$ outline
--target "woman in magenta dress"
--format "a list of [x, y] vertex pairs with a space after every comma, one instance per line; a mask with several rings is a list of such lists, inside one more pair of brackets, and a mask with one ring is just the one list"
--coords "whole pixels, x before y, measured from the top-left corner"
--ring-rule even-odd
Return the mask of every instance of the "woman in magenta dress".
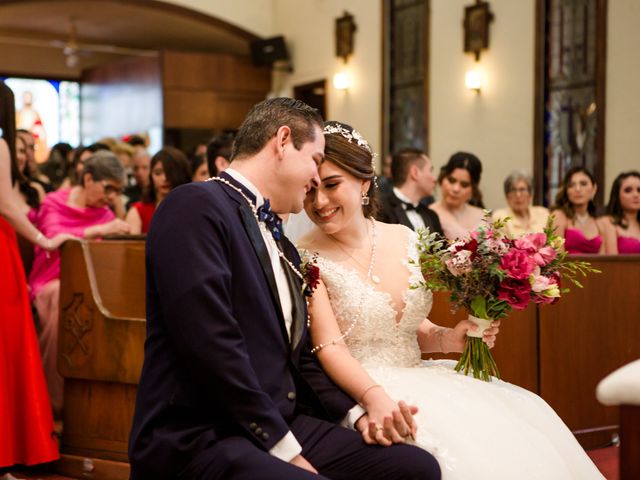
[[[121, 195], [124, 178], [124, 169], [114, 154], [108, 151], [97, 151], [85, 162], [79, 185], [68, 188], [62, 188], [48, 195], [42, 203], [37, 218], [36, 225], [44, 234], [51, 235], [66, 233], [78, 238], [89, 239], [129, 233], [129, 227], [123, 220], [117, 219], [109, 207]], [[42, 328], [39, 337], [44, 369], [54, 415], [60, 414], [63, 400], [63, 381], [57, 370], [57, 359], [60, 277], [60, 255], [56, 252], [48, 255], [40, 249], [36, 248], [34, 263], [29, 278], [32, 298], [38, 314]]]
[[185, 154], [178, 149], [171, 147], [164, 147], [152, 157], [150, 169], [150, 181], [149, 188], [145, 194], [142, 201], [133, 203], [126, 216], [125, 220], [131, 227], [130, 234], [146, 234], [156, 208], [172, 189], [180, 185], [191, 182], [191, 167]]
[[592, 174], [585, 167], [573, 167], [566, 174], [561, 187], [556, 197], [556, 204], [552, 212], [557, 234], [565, 238], [565, 248], [569, 254], [615, 254], [615, 232], [610, 221], [603, 217], [596, 217], [596, 207], [594, 200], [597, 189], [597, 185]]
[[636, 171], [623, 172], [614, 180], [611, 191], [609, 203], [607, 207], [607, 212], [616, 232], [616, 243], [617, 253], [624, 254], [640, 254], [640, 172]]
[[0, 392], [0, 469], [18, 464], [31, 465], [53, 461], [59, 457], [58, 448], [53, 433], [53, 420], [27, 290], [25, 275], [17, 247], [16, 232], [33, 243], [49, 251], [56, 249], [68, 236], [59, 236], [49, 239], [29, 222], [25, 213], [15, 202], [13, 186], [22, 179], [15, 155], [15, 116], [13, 95], [10, 89], [0, 80], [0, 127], [3, 136], [0, 140]]

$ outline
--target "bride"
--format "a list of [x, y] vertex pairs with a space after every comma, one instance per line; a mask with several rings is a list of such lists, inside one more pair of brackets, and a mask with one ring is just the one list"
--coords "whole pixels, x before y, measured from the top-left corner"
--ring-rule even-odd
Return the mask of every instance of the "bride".
[[[418, 267], [408, 261], [417, 259], [415, 233], [403, 226], [383, 224], [372, 219], [375, 188], [372, 152], [365, 140], [349, 126], [334, 121], [325, 125], [325, 162], [318, 168], [321, 184], [309, 192], [305, 201], [305, 212], [317, 226], [298, 241], [305, 260], [317, 262], [321, 279], [309, 302], [310, 324], [314, 352], [329, 375], [336, 383], [360, 403], [369, 418], [369, 441], [387, 445], [393, 442], [412, 441], [434, 454], [440, 463], [444, 479], [599, 479], [603, 478], [563, 422], [540, 397], [522, 388], [496, 379], [489, 383], [455, 373], [452, 361], [421, 361], [421, 353], [462, 351], [466, 331], [474, 327], [466, 320], [451, 329], [438, 326], [426, 318], [432, 306], [432, 292], [409, 288], [422, 278]], [[495, 325], [483, 338], [491, 346], [497, 329]], [[397, 400], [408, 420], [402, 425]], [[402, 402], [412, 405], [413, 419]]]

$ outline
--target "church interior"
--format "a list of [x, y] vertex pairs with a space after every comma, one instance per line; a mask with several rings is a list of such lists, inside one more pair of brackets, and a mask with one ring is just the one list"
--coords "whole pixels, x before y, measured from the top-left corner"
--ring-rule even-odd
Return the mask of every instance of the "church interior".
[[[138, 151], [126, 142], [141, 138], [149, 158], [164, 147], [175, 147], [184, 158], [204, 157], [211, 138], [234, 134], [253, 105], [269, 97], [295, 97], [318, 109], [325, 120], [337, 120], [357, 128], [374, 152], [378, 177], [389, 177], [388, 164], [399, 149], [412, 148], [423, 151], [438, 172], [454, 152], [471, 152], [482, 161], [482, 204], [488, 211], [504, 207], [509, 199], [504, 177], [517, 170], [532, 178], [528, 191], [532, 204], [552, 209], [567, 171], [577, 166], [591, 171], [597, 215], [606, 216], [618, 174], [640, 170], [634, 139], [640, 131], [640, 2], [633, 0], [198, 0], [0, 0], [0, 79], [14, 92], [18, 131], [29, 130], [36, 143], [36, 163], [44, 171], [57, 143], [81, 149], [111, 141], [123, 146], [130, 173]], [[603, 249], [576, 255], [601, 273], [588, 275], [556, 304], [514, 310], [502, 323], [493, 353], [504, 380], [537, 394], [553, 408], [607, 479], [640, 479], [640, 251], [624, 255]], [[59, 459], [37, 466], [0, 465], [0, 480], [28, 478], [118, 480], [129, 478], [127, 446], [146, 339], [145, 231], [123, 228], [103, 236], [65, 242], [60, 252], [56, 369], [64, 380], [64, 403], [54, 410]], [[436, 292], [429, 318], [451, 328], [466, 315], [452, 312], [446, 292]], [[35, 260], [32, 244], [18, 240], [27, 275]], [[453, 354], [424, 354], [423, 358], [459, 358]], [[625, 375], [609, 378], [626, 365]], [[125, 210], [114, 214], [125, 222]]]

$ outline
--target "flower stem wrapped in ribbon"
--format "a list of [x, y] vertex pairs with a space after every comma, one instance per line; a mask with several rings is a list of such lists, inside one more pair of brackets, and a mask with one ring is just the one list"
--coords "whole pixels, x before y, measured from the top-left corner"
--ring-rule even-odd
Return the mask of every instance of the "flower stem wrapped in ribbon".
[[527, 234], [515, 239], [509, 238], [504, 229], [507, 218], [492, 222], [490, 212], [486, 212], [483, 225], [470, 233], [470, 239], [451, 241], [424, 230], [419, 233], [418, 252], [423, 281], [413, 287], [441, 291], [449, 291], [453, 311], [463, 308], [469, 312], [469, 320], [479, 326], [478, 330], [469, 332], [463, 353], [455, 368], [466, 375], [471, 374], [476, 378], [488, 381], [493, 377], [500, 378], [498, 368], [487, 346], [482, 339], [482, 333], [494, 320], [506, 317], [512, 309], [524, 310], [531, 301], [539, 305], [555, 303], [568, 289], [561, 289], [561, 278], [567, 279], [582, 288], [576, 277], [591, 272], [598, 272], [588, 262], [567, 260], [567, 254], [563, 249], [563, 239], [554, 234], [551, 217], [543, 233]]

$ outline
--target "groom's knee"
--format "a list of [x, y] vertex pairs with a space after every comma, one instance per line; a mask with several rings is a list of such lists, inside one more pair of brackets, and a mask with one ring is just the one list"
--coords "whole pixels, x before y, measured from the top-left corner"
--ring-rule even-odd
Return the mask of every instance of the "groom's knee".
[[397, 478], [404, 480], [441, 480], [441, 471], [437, 460], [428, 452], [420, 448], [406, 445], [398, 445], [388, 449], [393, 452], [395, 465], [401, 465], [402, 469]]

